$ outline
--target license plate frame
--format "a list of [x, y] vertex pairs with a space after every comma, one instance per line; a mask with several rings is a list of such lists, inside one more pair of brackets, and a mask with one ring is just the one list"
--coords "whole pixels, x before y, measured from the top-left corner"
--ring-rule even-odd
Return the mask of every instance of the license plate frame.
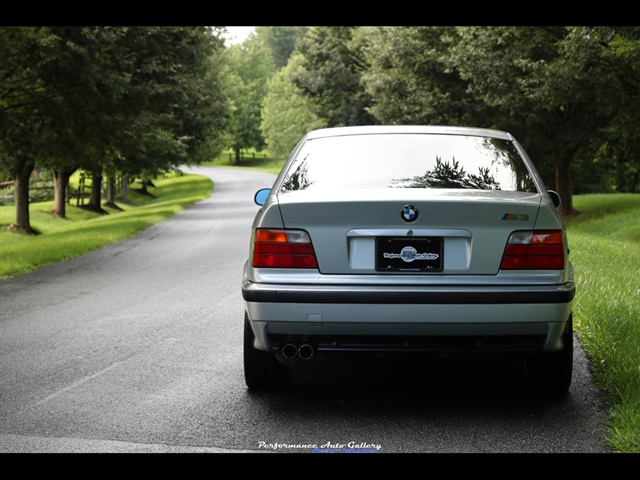
[[379, 272], [408, 272], [412, 273], [433, 272], [442, 272], [444, 263], [443, 255], [444, 241], [442, 237], [424, 237], [381, 236], [376, 238], [375, 245], [375, 269]]

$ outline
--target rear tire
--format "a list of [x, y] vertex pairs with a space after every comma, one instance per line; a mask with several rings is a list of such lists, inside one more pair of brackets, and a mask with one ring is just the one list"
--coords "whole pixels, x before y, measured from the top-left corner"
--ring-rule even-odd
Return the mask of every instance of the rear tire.
[[563, 333], [563, 350], [551, 353], [532, 356], [527, 359], [526, 365], [528, 380], [531, 386], [537, 391], [547, 394], [562, 396], [567, 394], [571, 385], [573, 368], [573, 353], [574, 347], [572, 317], [570, 317]]
[[244, 345], [243, 349], [244, 361], [244, 370], [245, 382], [248, 388], [254, 390], [273, 390], [285, 388], [290, 384], [289, 369], [276, 360], [275, 354], [258, 350], [254, 346], [255, 336], [250, 324], [247, 314], [245, 312], [244, 329]]

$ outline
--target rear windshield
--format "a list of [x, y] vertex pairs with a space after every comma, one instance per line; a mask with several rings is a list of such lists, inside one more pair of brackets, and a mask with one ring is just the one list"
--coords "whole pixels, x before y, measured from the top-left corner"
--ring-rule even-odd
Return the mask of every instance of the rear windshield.
[[495, 190], [536, 192], [535, 184], [522, 158], [511, 141], [486, 137], [437, 134], [364, 134], [313, 139], [305, 142], [297, 154], [286, 175], [281, 188], [283, 192], [313, 188], [417, 188]]

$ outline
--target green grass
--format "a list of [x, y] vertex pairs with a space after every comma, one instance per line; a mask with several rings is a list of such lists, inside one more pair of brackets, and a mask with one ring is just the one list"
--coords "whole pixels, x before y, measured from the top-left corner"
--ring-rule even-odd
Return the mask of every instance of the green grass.
[[614, 195], [587, 195], [574, 197], [574, 204], [581, 214], [567, 222], [572, 262], [574, 266], [577, 286], [577, 293], [574, 309], [574, 321], [577, 334], [590, 359], [595, 383], [604, 393], [609, 415], [609, 428], [606, 435], [607, 440], [617, 451], [640, 453], [640, 194], [618, 194]]
[[[640, 453], [640, 194], [617, 194], [612, 195], [584, 195], [574, 197], [574, 205], [582, 213], [567, 222], [572, 261], [576, 273], [577, 293], [574, 308], [575, 329], [591, 362], [594, 381], [603, 392], [609, 416], [606, 440], [617, 452]], [[125, 211], [102, 215], [74, 207], [68, 207], [68, 219], [60, 219], [50, 214], [52, 203], [33, 204], [31, 208], [31, 225], [41, 234], [29, 236], [2, 228], [14, 220], [14, 207], [0, 207], [0, 278], [6, 278], [85, 253], [108, 244], [122, 240], [155, 223], [169, 218], [186, 206], [207, 197], [211, 193], [212, 183], [203, 177], [187, 175], [182, 177], [170, 177], [156, 182], [157, 187], [150, 190], [158, 197], [154, 199], [130, 194], [136, 205], [121, 205]], [[271, 160], [257, 159], [243, 162], [243, 166], [278, 173], [283, 163]], [[235, 166], [225, 156], [209, 165]]]
[[155, 198], [141, 195], [131, 189], [129, 197], [133, 204], [116, 203], [123, 211], [106, 208], [108, 215], [92, 212], [77, 206], [68, 205], [66, 218], [60, 218], [51, 214], [53, 202], [34, 203], [30, 205], [30, 220], [32, 228], [37, 231], [38, 235], [28, 235], [5, 228], [15, 220], [15, 206], [0, 206], [0, 278], [7, 278], [28, 272], [40, 267], [79, 256], [101, 247], [121, 241], [156, 223], [168, 219], [189, 205], [208, 197], [213, 189], [211, 179], [195, 175], [171, 176], [154, 181], [155, 186], [148, 189]]
[[250, 168], [268, 172], [271, 173], [278, 174], [284, 165], [284, 160], [281, 160], [270, 158], [263, 153], [248, 152], [244, 153], [240, 164], [235, 164], [235, 158], [231, 150], [226, 150], [219, 156], [210, 162], [205, 163], [202, 165], [213, 166], [238, 167], [243, 168]]

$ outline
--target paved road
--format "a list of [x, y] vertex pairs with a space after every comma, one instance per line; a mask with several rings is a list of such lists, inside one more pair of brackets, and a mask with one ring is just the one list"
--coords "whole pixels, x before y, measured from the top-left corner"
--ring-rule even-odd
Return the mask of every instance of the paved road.
[[608, 453], [603, 441], [605, 417], [581, 350], [576, 351], [576, 374], [570, 396], [560, 401], [533, 397], [522, 391], [518, 365], [469, 362], [445, 362], [418, 370], [399, 370], [378, 362], [355, 362], [327, 368], [318, 378], [299, 373], [293, 392], [256, 394], [246, 391], [242, 374], [242, 306], [240, 287], [242, 265], [247, 253], [251, 220], [257, 209], [252, 200], [254, 191], [273, 182], [272, 175], [228, 169], [199, 168], [198, 172], [212, 177], [216, 185], [212, 197], [129, 240], [82, 257], [0, 283], [0, 452], [193, 452], [230, 453], [243, 452], [310, 453], [316, 448], [332, 451], [377, 451], [381, 453]]

